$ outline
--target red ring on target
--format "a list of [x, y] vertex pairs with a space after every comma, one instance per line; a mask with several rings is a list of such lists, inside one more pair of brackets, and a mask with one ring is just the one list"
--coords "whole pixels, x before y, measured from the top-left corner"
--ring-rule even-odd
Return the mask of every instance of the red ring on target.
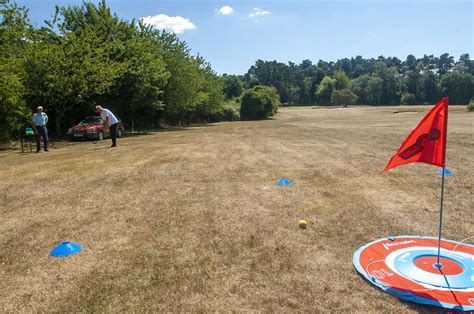
[[450, 259], [442, 257], [440, 259], [441, 268], [437, 267], [437, 256], [430, 255], [432, 256], [420, 256], [414, 260], [414, 264], [420, 269], [437, 275], [447, 275], [445, 276], [453, 275], [461, 274], [464, 270], [462, 266], [456, 262]]

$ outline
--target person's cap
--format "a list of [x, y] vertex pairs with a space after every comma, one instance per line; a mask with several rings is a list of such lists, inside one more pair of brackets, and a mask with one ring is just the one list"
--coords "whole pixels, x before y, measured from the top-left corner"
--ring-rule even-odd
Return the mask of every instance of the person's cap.
[[43, 110], [43, 107], [41, 106], [39, 106], [35, 109], [39, 110]]

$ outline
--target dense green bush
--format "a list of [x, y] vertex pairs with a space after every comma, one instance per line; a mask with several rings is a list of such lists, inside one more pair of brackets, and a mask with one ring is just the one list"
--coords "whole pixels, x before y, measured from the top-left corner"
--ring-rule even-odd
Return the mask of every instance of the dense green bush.
[[240, 115], [241, 120], [253, 120], [264, 119], [274, 115], [277, 111], [279, 106], [281, 105], [279, 96], [276, 89], [274, 87], [262, 86], [256, 86], [251, 89], [245, 92], [242, 98], [241, 104]]
[[467, 106], [468, 110], [470, 111], [474, 111], [474, 98], [472, 99], [471, 100]]
[[236, 121], [240, 120], [240, 118], [239, 114], [235, 108], [228, 106], [227, 106], [223, 108], [222, 113], [222, 119], [220, 120], [227, 121]]
[[415, 95], [411, 93], [406, 92], [402, 95], [400, 103], [403, 105], [406, 105], [415, 104], [416, 101], [415, 96]]
[[357, 96], [355, 93], [348, 89], [343, 89], [341, 90], [337, 90], [333, 91], [331, 97], [331, 101], [336, 105], [346, 107], [346, 106], [355, 104], [357, 100]]

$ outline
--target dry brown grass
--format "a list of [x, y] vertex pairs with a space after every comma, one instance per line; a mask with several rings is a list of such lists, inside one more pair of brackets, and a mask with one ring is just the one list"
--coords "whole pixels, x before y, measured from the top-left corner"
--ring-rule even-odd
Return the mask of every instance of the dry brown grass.
[[[109, 141], [95, 145], [90, 142], [53, 146], [49, 154], [21, 154], [12, 151], [0, 152], [0, 311], [174, 311], [337, 311], [422, 311], [435, 309], [405, 303], [376, 289], [359, 277], [352, 264], [352, 253], [366, 242], [391, 235], [437, 235], [440, 179], [432, 166], [418, 164], [402, 167], [382, 176], [378, 174], [404, 138], [429, 108], [421, 108], [415, 113], [395, 113], [400, 107], [323, 110], [282, 110], [274, 120], [218, 124], [119, 140], [119, 149], [108, 149]], [[454, 108], [450, 113], [447, 161], [455, 175], [447, 177], [444, 238], [460, 240], [473, 235], [474, 115]], [[66, 258], [51, 258], [48, 251], [66, 239], [83, 245], [83, 252]], [[279, 187], [274, 182], [281, 177], [292, 178], [295, 183], [288, 187]], [[296, 222], [302, 218], [310, 220], [308, 230], [299, 229]]]

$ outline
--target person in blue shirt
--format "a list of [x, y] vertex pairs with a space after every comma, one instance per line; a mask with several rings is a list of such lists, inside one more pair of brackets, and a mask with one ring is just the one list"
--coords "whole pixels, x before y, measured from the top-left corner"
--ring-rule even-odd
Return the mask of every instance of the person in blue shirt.
[[41, 138], [43, 139], [44, 147], [44, 151], [48, 153], [48, 131], [46, 126], [48, 121], [48, 116], [43, 112], [43, 108], [42, 106], [38, 106], [37, 108], [37, 112], [33, 114], [32, 120], [34, 129], [36, 136], [36, 152], [39, 153], [41, 149], [40, 144]]

